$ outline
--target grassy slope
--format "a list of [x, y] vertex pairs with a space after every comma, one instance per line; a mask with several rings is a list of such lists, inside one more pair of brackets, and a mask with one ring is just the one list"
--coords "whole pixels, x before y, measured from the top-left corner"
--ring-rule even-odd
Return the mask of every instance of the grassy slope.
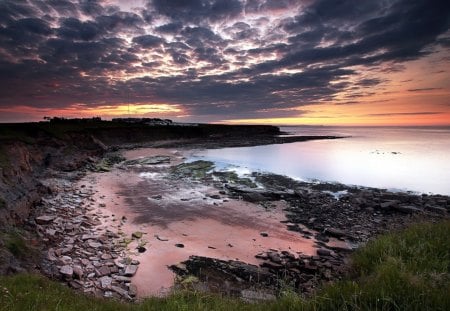
[[87, 297], [74, 292], [63, 286], [39, 276], [27, 275], [19, 275], [0, 278], [0, 310], [157, 310], [450, 310], [450, 221], [445, 221], [438, 224], [419, 224], [399, 233], [393, 233], [382, 236], [354, 254], [353, 259], [353, 267], [354, 273], [349, 280], [340, 281], [334, 284], [326, 286], [313, 297], [307, 300], [303, 300], [293, 293], [288, 292], [275, 302], [262, 304], [246, 304], [239, 301], [207, 294], [179, 292], [167, 298], [150, 298], [138, 304], [126, 304]]

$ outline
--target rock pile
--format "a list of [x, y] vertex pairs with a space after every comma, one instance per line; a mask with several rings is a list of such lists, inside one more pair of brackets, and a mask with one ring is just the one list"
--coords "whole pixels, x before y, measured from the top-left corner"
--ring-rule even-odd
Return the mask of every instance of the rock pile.
[[[137, 271], [139, 262], [129, 258], [124, 240], [119, 233], [125, 219], [118, 220], [102, 213], [101, 207], [93, 199], [93, 189], [85, 187], [78, 189], [65, 180], [53, 180], [59, 190], [56, 196], [43, 198], [40, 205], [35, 210], [34, 224], [39, 235], [48, 246], [43, 267], [44, 273], [62, 280], [71, 287], [97, 296], [112, 297], [129, 300], [136, 296], [137, 289], [131, 282], [131, 278]], [[108, 226], [102, 226], [104, 220], [108, 220]]]

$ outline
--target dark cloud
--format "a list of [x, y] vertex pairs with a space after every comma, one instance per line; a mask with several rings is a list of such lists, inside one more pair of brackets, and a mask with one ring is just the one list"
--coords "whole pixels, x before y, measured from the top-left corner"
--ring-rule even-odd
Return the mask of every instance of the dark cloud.
[[[19, 1], [5, 0], [0, 3], [0, 107], [18, 103], [38, 107], [61, 107], [76, 103], [91, 105], [152, 101], [183, 104], [192, 115], [212, 115], [234, 117], [269, 114], [287, 116], [301, 105], [333, 102], [339, 93], [343, 104], [357, 104], [359, 98], [373, 94], [373, 89], [389, 82], [376, 75], [403, 71], [407, 61], [433, 55], [438, 49], [443, 55], [436, 66], [448, 60], [450, 17], [450, 2], [442, 0], [390, 0], [376, 1], [324, 0], [297, 1], [293, 0], [158, 0], [148, 1], [144, 7], [132, 9], [127, 1], [65, 0], [37, 0]], [[407, 91], [414, 92], [437, 90], [437, 87], [423, 88], [418, 87]]]
[[143, 36], [134, 37], [132, 41], [138, 44], [144, 48], [150, 48], [159, 46], [165, 41], [159, 37], [158, 37], [151, 35], [141, 35]]
[[373, 116], [377, 117], [382, 116], [407, 116], [426, 115], [436, 115], [444, 113], [442, 112], [437, 112], [431, 111], [429, 112], [409, 112], [391, 113], [382, 113], [368, 114], [365, 116]]
[[415, 89], [408, 89], [409, 92], [420, 92], [427, 91], [440, 90], [443, 88], [417, 88]]
[[180, 21], [184, 23], [190, 22], [195, 23], [199, 23], [206, 20], [213, 22], [224, 19], [238, 16], [243, 11], [243, 6], [241, 2], [237, 0], [174, 0], [170, 1], [162, 0], [153, 0], [151, 3], [156, 11], [158, 13], [169, 17], [173, 20]]

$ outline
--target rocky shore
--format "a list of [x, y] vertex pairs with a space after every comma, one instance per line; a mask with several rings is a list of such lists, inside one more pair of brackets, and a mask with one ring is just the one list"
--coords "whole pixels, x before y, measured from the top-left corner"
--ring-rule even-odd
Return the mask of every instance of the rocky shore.
[[[310, 183], [296, 181], [284, 176], [270, 174], [252, 173], [245, 179], [231, 178], [229, 173], [213, 172], [205, 176], [204, 180], [211, 183], [230, 198], [234, 198], [258, 204], [263, 208], [270, 209], [271, 204], [280, 200], [287, 202], [289, 207], [285, 209], [287, 219], [285, 223], [286, 227], [307, 239], [314, 239], [317, 254], [310, 256], [300, 253], [295, 253], [288, 249], [282, 251], [270, 249], [255, 256], [260, 260], [259, 266], [233, 261], [226, 261], [194, 256], [180, 265], [171, 266], [173, 270], [183, 278], [194, 274], [202, 285], [194, 285], [195, 289], [199, 289], [222, 291], [249, 300], [255, 299], [260, 300], [276, 295], [278, 291], [288, 286], [305, 295], [309, 294], [321, 284], [342, 278], [348, 270], [349, 256], [353, 251], [379, 234], [404, 228], [411, 224], [426, 221], [435, 222], [449, 217], [450, 201], [449, 196], [392, 192], [380, 189], [347, 186], [342, 184]], [[222, 281], [227, 280], [228, 287], [223, 290]], [[270, 231], [261, 233], [264, 236], [270, 236]]]
[[[149, 133], [142, 134], [142, 140], [127, 143], [125, 133], [114, 141], [103, 129], [86, 134], [70, 134], [70, 140], [52, 137], [49, 144], [47, 134], [40, 134], [33, 139], [46, 145], [41, 148], [32, 143], [8, 141], [7, 161], [2, 162], [0, 185], [0, 223], [4, 232], [14, 225], [26, 230], [43, 252], [36, 267], [21, 266], [19, 261], [1, 258], [2, 271], [37, 270], [80, 291], [98, 296], [132, 300], [140, 294], [135, 281], [162, 248], [169, 247], [186, 250], [178, 258], [185, 258], [169, 266], [177, 276], [174, 287], [224, 293], [250, 301], [273, 299], [286, 286], [306, 296], [321, 284], [342, 278], [348, 270], [349, 254], [374, 237], [382, 233], [403, 228], [413, 223], [424, 221], [436, 221], [449, 217], [450, 201], [449, 196], [393, 192], [381, 189], [355, 187], [338, 184], [300, 182], [284, 176], [255, 172], [242, 177], [231, 171], [217, 170], [212, 162], [202, 161], [183, 163], [180, 154], [160, 152], [154, 147], [152, 156], [127, 159], [117, 152], [119, 147], [131, 149], [141, 145], [156, 147], [184, 146], [185, 148], [243, 146], [317, 139], [332, 139], [337, 137], [280, 137], [270, 128], [255, 128], [256, 136], [243, 138], [239, 128], [234, 128], [226, 135], [219, 129], [210, 129], [200, 135], [195, 128], [188, 136], [162, 129], [165, 139], [149, 139]], [[225, 222], [233, 222], [243, 204], [254, 210], [260, 211], [266, 215], [275, 215], [275, 206], [284, 206], [281, 228], [300, 239], [310, 242], [314, 247], [313, 252], [295, 250], [289, 246], [266, 247], [263, 241], [280, 237], [280, 229], [264, 228], [265, 222], [251, 224], [258, 236], [242, 236], [237, 243], [260, 250], [245, 260], [220, 258], [238, 254], [238, 245], [224, 241], [225, 248], [216, 251], [216, 246], [204, 245], [203, 255], [189, 252], [191, 246], [181, 239], [194, 239], [181, 232], [176, 242], [157, 234], [153, 235], [160, 246], [151, 245], [146, 238], [152, 230], [162, 230], [169, 223], [161, 223], [160, 215], [150, 216], [146, 203], [163, 210], [168, 206], [175, 206], [190, 214], [187, 220], [214, 216], [214, 222], [229, 217]], [[120, 199], [118, 193], [100, 194], [95, 176], [115, 173], [118, 180], [139, 174], [159, 177], [153, 183], [154, 188], [148, 196], [133, 198], [135, 192], [127, 190], [128, 201]], [[137, 203], [143, 206], [125, 215], [119, 207]], [[145, 232], [130, 229], [141, 228], [146, 222], [155, 223]], [[175, 213], [171, 223], [184, 220], [182, 213]], [[176, 192], [185, 193], [180, 197], [175, 197]]]

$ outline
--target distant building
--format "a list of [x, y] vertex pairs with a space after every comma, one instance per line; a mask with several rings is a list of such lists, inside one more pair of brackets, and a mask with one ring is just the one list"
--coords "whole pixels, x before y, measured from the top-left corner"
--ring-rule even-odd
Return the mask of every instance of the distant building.
[[168, 119], [150, 118], [114, 118], [113, 117], [112, 122], [121, 122], [137, 124], [142, 124], [151, 126], [160, 125], [171, 125], [173, 124], [172, 120]]

